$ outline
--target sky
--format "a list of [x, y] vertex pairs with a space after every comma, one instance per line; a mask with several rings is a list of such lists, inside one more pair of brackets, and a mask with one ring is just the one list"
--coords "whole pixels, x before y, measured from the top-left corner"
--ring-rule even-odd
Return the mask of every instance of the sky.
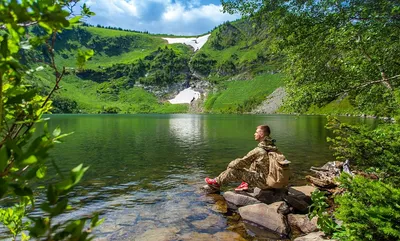
[[140, 31], [147, 31], [151, 33], [161, 33], [179, 35], [200, 35], [206, 33], [226, 21], [232, 21], [241, 17], [238, 15], [231, 15], [221, 12], [222, 8], [220, 0], [130, 0], [85, 0], [81, 2], [84, 3], [97, 15], [88, 19], [86, 22], [93, 25], [99, 24], [103, 26], [120, 27], [124, 29], [130, 29]]

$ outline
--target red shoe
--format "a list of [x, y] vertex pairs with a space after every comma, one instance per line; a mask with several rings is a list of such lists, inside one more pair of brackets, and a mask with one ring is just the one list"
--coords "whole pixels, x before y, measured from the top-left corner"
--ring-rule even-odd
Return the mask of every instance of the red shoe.
[[235, 187], [235, 191], [245, 191], [249, 189], [248, 184], [249, 183], [243, 182], [236, 188]]
[[205, 181], [209, 186], [216, 188], [219, 188], [220, 186], [215, 179], [212, 179], [208, 177], [207, 178], [206, 176]]

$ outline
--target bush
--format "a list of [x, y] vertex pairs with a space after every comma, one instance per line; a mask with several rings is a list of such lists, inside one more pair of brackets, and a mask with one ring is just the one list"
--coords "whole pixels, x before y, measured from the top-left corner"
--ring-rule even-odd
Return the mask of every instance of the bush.
[[331, 118], [328, 123], [327, 127], [333, 130], [337, 136], [334, 138], [328, 138], [328, 141], [333, 143], [332, 147], [338, 160], [344, 160], [349, 159], [351, 163], [361, 170], [369, 172], [375, 172], [385, 183], [392, 183], [399, 188], [400, 184], [400, 126], [397, 124], [380, 124], [377, 128], [373, 129], [364, 125], [358, 125], [358, 126], [342, 123], [338, 120], [334, 118]]
[[342, 174], [340, 180], [342, 187], [347, 189], [345, 193], [335, 198], [335, 202], [340, 206], [336, 210], [335, 217], [343, 221], [342, 230], [334, 235], [340, 240], [374, 240], [385, 241], [400, 240], [400, 189], [396, 188], [389, 184], [374, 180], [367, 179], [361, 176], [357, 176], [352, 178], [347, 174]]

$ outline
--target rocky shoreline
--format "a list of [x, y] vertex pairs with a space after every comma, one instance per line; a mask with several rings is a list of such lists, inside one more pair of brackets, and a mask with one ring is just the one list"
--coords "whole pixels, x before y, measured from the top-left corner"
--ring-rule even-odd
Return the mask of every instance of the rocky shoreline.
[[[316, 187], [305, 185], [307, 186], [293, 186], [286, 189], [277, 189], [263, 190], [256, 188], [251, 192], [237, 192], [227, 191], [222, 194], [228, 206], [228, 208], [237, 212], [246, 224], [246, 227], [258, 236], [262, 236], [269, 239], [278, 240], [289, 240], [296, 236], [295, 241], [322, 240], [329, 240], [323, 237], [324, 234], [318, 230], [317, 223], [317, 216], [310, 220], [307, 215], [309, 205], [311, 205], [311, 193], [316, 190]], [[216, 191], [206, 185], [202, 187], [203, 191], [207, 193], [212, 193]]]
[[[335, 178], [343, 172], [353, 175], [350, 169], [348, 161], [344, 162], [334, 161], [327, 163], [321, 167], [311, 167], [310, 170], [314, 172], [313, 176], [307, 174], [306, 179], [313, 185], [297, 186], [291, 186], [287, 188], [262, 190], [258, 188], [254, 188], [254, 190], [237, 192], [227, 191], [222, 194], [228, 208], [238, 213], [246, 225], [246, 228], [249, 229], [259, 237], [264, 237], [270, 240], [318, 241], [329, 240], [317, 227], [318, 217], [310, 219], [308, 214], [309, 208], [312, 203], [311, 197], [313, 192], [317, 190], [324, 191], [328, 193], [336, 193], [341, 190], [337, 185]], [[201, 188], [207, 194], [219, 192], [220, 191], [206, 185]]]

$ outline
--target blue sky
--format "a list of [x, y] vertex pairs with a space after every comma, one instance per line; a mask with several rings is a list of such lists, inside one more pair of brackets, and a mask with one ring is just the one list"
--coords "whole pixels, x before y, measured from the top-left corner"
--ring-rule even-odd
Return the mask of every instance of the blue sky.
[[85, 0], [81, 1], [87, 4], [91, 10], [95, 12], [96, 16], [89, 18], [87, 22], [94, 25], [110, 26], [141, 31], [148, 31], [151, 33], [163, 33], [179, 35], [199, 35], [207, 32], [211, 30], [216, 26], [226, 21], [231, 21], [239, 18], [239, 15], [231, 15], [221, 12], [222, 8], [220, 0], [123, 0]]

